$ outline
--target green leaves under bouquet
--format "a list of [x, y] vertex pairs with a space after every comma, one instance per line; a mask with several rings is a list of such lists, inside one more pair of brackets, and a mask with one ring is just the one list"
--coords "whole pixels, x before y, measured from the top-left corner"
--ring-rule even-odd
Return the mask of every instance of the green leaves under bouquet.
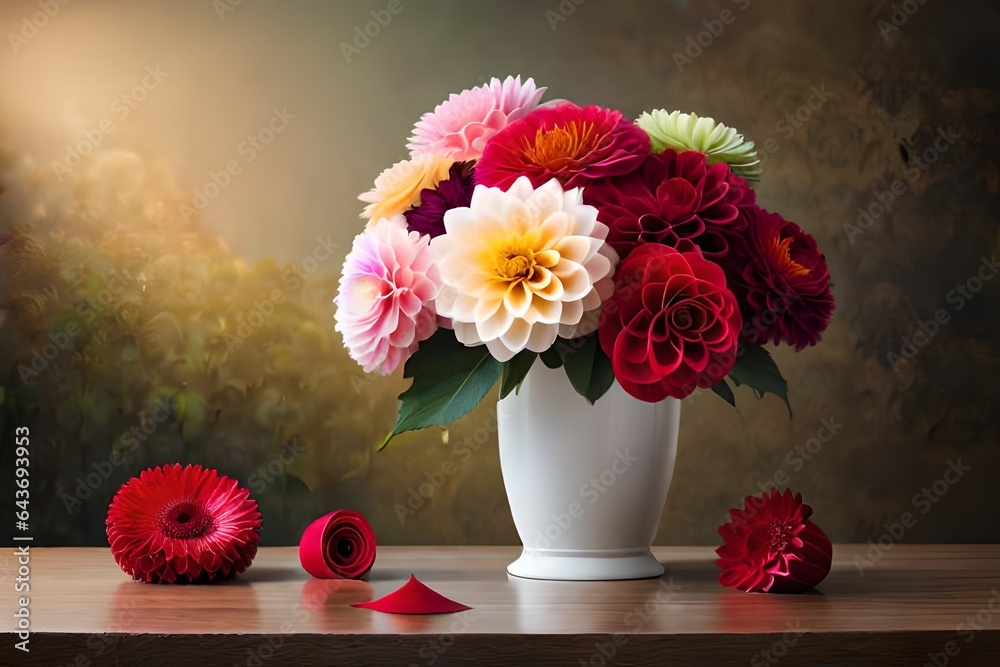
[[[728, 377], [738, 386], [748, 385], [759, 399], [766, 393], [771, 393], [784, 400], [791, 418], [792, 412], [788, 397], [787, 383], [770, 354], [763, 347], [747, 345], [741, 348], [734, 366]], [[735, 407], [735, 397], [725, 378], [724, 379], [711, 388], [714, 392]]]
[[407, 361], [404, 368], [404, 378], [413, 378], [412, 386], [399, 396], [400, 404], [396, 423], [392, 430], [377, 447], [380, 451], [394, 437], [401, 433], [434, 425], [445, 427], [457, 419], [469, 413], [481, 400], [501, 375], [501, 363], [491, 356], [486, 346], [466, 347], [456, 339], [453, 331], [441, 329], [425, 341], [421, 342], [417, 351]]

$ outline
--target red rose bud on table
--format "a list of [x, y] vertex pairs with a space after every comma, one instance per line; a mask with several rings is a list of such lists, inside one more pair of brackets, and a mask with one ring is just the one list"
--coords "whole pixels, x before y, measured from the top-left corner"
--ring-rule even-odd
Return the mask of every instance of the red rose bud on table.
[[114, 559], [126, 574], [146, 583], [206, 583], [224, 580], [245, 570], [256, 556], [261, 520], [258, 505], [236, 481], [198, 465], [182, 466], [175, 464], [146, 470], [122, 486], [112, 500], [107, 517], [107, 534]]
[[376, 556], [376, 544], [374, 532], [363, 515], [353, 510], [336, 510], [312, 522], [303, 533], [299, 546], [299, 557], [303, 568], [312, 576], [327, 579], [354, 579], [367, 580]]
[[718, 531], [725, 543], [715, 551], [719, 557], [715, 563], [724, 570], [718, 579], [723, 586], [749, 592], [793, 593], [808, 590], [819, 584], [830, 572], [832, 559], [832, 544], [820, 528], [809, 519], [813, 511], [810, 506], [802, 503], [801, 494], [793, 495], [788, 488], [783, 494], [774, 489], [759, 496], [746, 496], [743, 509], [730, 509], [731, 521], [719, 527]]
[[448, 598], [428, 587], [411, 574], [410, 578], [402, 587], [377, 600], [352, 604], [351, 606], [369, 609], [386, 613], [405, 614], [425, 614], [452, 613], [467, 610], [472, 608]]

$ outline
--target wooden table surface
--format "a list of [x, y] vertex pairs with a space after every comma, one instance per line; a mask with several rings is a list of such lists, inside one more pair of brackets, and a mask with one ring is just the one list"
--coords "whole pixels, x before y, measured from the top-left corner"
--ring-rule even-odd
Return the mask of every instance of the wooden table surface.
[[[513, 547], [381, 547], [370, 583], [311, 579], [299, 566], [295, 548], [263, 548], [248, 572], [228, 584], [208, 586], [146, 585], [132, 581], [118, 569], [107, 548], [34, 548], [30, 550], [30, 655], [14, 650], [13, 617], [20, 594], [12, 592], [18, 567], [12, 548], [5, 548], [0, 563], [4, 633], [0, 657], [2, 664], [77, 665], [136, 665], [158, 660], [160, 665], [437, 665], [468, 662], [511, 665], [697, 664], [802, 665], [1000, 665], [1000, 545], [895, 545], [859, 574], [856, 557], [865, 557], [868, 545], [837, 545], [832, 572], [815, 593], [796, 595], [747, 594], [719, 587], [713, 551], [710, 547], [674, 547], [653, 549], [667, 571], [661, 579], [619, 582], [546, 582], [509, 578], [504, 568], [519, 552]], [[389, 615], [348, 606], [389, 593], [412, 574], [445, 595], [474, 607], [459, 614], [427, 616]]]

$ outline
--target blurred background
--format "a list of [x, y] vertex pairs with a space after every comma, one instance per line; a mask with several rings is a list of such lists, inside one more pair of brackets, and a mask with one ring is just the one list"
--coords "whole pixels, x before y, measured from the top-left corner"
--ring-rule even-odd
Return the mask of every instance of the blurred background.
[[678, 461], [657, 544], [714, 544], [728, 509], [774, 482], [801, 492], [833, 542], [875, 540], [907, 510], [917, 516], [906, 542], [996, 542], [1000, 344], [1000, 281], [997, 277], [1000, 77], [996, 48], [1000, 19], [996, 2], [849, 1], [839, 2], [554, 0], [283, 2], [200, 0], [133, 2], [4, 0], [0, 19], [0, 349], [3, 488], [13, 487], [13, 428], [30, 427], [32, 527], [36, 545], [104, 544], [105, 509], [118, 486], [145, 467], [175, 461], [204, 463], [240, 480], [263, 506], [265, 544], [294, 544], [310, 519], [335, 507], [354, 507], [369, 516], [383, 544], [516, 544], [496, 451], [495, 404], [490, 399], [452, 428], [404, 435], [378, 454], [372, 447], [391, 426], [402, 377], [365, 376], [348, 357], [333, 329], [332, 300], [344, 257], [362, 224], [357, 197], [380, 171], [403, 157], [412, 123], [450, 94], [510, 74], [530, 75], [554, 97], [617, 108], [630, 117], [661, 106], [712, 116], [755, 139], [765, 164], [757, 198], [815, 235], [830, 265], [838, 308], [821, 344], [798, 355], [782, 347], [775, 356], [789, 383], [794, 419], [778, 399], [737, 391], [738, 411], [706, 392], [684, 400]]

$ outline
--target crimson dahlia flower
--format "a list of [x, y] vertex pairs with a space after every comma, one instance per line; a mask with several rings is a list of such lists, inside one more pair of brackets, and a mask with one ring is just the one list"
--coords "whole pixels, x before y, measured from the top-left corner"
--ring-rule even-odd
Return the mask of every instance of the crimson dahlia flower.
[[834, 308], [834, 300], [830, 287], [830, 273], [824, 256], [819, 252], [815, 239], [793, 222], [784, 219], [781, 215], [753, 206], [740, 211], [748, 223], [743, 248], [734, 253], [735, 262], [729, 263], [732, 288], [742, 306], [745, 325], [742, 334], [742, 341], [754, 344], [785, 342], [800, 350], [817, 342], [829, 324]]
[[719, 557], [716, 562], [723, 570], [718, 580], [724, 586], [748, 592], [801, 592], [817, 586], [831, 570], [832, 549], [831, 542], [819, 527], [809, 519], [813, 511], [809, 505], [803, 504], [801, 494], [793, 495], [788, 488], [783, 494], [773, 488], [759, 496], [746, 496], [743, 510], [730, 509], [731, 521], [721, 526], [718, 531], [725, 543], [715, 551]]
[[611, 361], [615, 377], [626, 392], [644, 401], [655, 402], [668, 397], [683, 398], [698, 388], [711, 388], [729, 374], [735, 364], [737, 340], [741, 325], [740, 312], [734, 296], [727, 288], [724, 272], [718, 265], [704, 258], [697, 248], [684, 252], [660, 244], [647, 244], [639, 247], [621, 264], [615, 278], [617, 290], [603, 306], [599, 327], [599, 342]]
[[568, 102], [552, 107], [541, 107], [503, 129], [490, 139], [476, 167], [476, 183], [507, 190], [519, 176], [527, 176], [536, 189], [555, 177], [565, 189], [587, 185], [597, 179], [623, 175], [637, 169], [650, 153], [650, 139], [645, 132], [617, 111], [594, 106], [579, 107]]
[[646, 243], [659, 243], [678, 248], [683, 240], [689, 240], [699, 246], [706, 257], [719, 262], [729, 254], [732, 236], [743, 233], [747, 223], [739, 214], [740, 207], [752, 205], [755, 200], [754, 192], [743, 178], [734, 175], [725, 163], [707, 164], [705, 154], [693, 151], [678, 152], [667, 148], [662, 153], [648, 156], [639, 169], [625, 176], [595, 182], [584, 191], [585, 202], [598, 208], [600, 220], [610, 227], [608, 241], [623, 258], [636, 247]]

